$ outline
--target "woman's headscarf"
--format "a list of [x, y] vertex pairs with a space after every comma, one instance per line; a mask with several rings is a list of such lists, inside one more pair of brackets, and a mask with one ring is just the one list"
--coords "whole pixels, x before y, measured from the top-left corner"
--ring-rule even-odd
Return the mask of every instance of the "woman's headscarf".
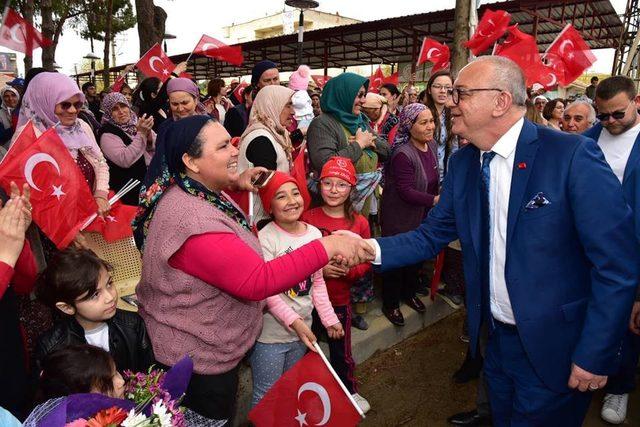
[[200, 115], [207, 115], [206, 109], [200, 101], [200, 93], [198, 88], [196, 84], [191, 80], [187, 78], [171, 78], [167, 83], [167, 94], [180, 91], [185, 92], [189, 94], [194, 97], [196, 103], [196, 107], [195, 112]]
[[[132, 137], [136, 135], [138, 118], [132, 109], [130, 104], [124, 95], [119, 92], [111, 92], [105, 96], [100, 107], [103, 112], [102, 123], [109, 123], [123, 130], [127, 134]], [[130, 111], [130, 118], [128, 122], [124, 124], [120, 124], [115, 121], [112, 115], [112, 109], [118, 104], [126, 105]]]
[[271, 134], [277, 143], [281, 145], [290, 160], [293, 147], [289, 136], [289, 132], [280, 124], [280, 116], [287, 103], [291, 101], [294, 91], [286, 87], [275, 85], [269, 85], [260, 89], [253, 102], [248, 125], [241, 138], [258, 129], [263, 129]]
[[327, 82], [323, 89], [320, 104], [322, 112], [330, 114], [346, 127], [353, 136], [359, 128], [366, 131], [366, 119], [362, 114], [358, 115], [353, 114], [353, 103], [360, 89], [363, 85], [366, 92], [368, 90], [369, 80], [356, 74], [347, 72], [331, 79]]
[[364, 107], [380, 109], [380, 115], [376, 122], [371, 122], [374, 130], [378, 131], [378, 127], [382, 124], [388, 111], [388, 103], [386, 98], [380, 95], [375, 93], [369, 92], [366, 96], [365, 104], [362, 106]]
[[36, 128], [43, 132], [55, 126], [57, 132], [67, 148], [71, 150], [94, 145], [86, 134], [78, 119], [72, 126], [65, 126], [59, 123], [59, 119], [54, 113], [56, 105], [78, 94], [80, 102], [85, 102], [85, 96], [74, 81], [64, 74], [53, 72], [43, 72], [33, 77], [28, 86], [21, 105], [17, 127], [22, 127], [31, 119]]
[[162, 196], [172, 184], [176, 184], [184, 191], [196, 197], [200, 197], [229, 216], [246, 229], [251, 230], [243, 213], [223, 195], [208, 189], [201, 183], [188, 177], [183, 171], [182, 163], [182, 157], [189, 149], [204, 126], [212, 122], [210, 116], [195, 115], [170, 123], [167, 127], [163, 138], [157, 145], [155, 154], [149, 167], [140, 191], [138, 211], [132, 223], [132, 227], [137, 246], [142, 250], [155, 209]]
[[420, 113], [428, 109], [423, 103], [413, 103], [404, 107], [400, 113], [397, 131], [392, 147], [392, 152], [394, 152], [401, 146], [409, 142], [411, 129], [417, 118]]
[[18, 102], [20, 99], [20, 95], [18, 91], [14, 88], [10, 86], [7, 85], [0, 90], [1, 108], [6, 110], [9, 111], [9, 107], [6, 106], [4, 100], [4, 96], [6, 92], [10, 92], [14, 93], [17, 97]]

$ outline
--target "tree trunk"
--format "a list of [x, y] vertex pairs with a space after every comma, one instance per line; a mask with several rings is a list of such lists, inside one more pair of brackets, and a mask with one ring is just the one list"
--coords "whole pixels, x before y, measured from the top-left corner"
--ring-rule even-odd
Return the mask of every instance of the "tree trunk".
[[[34, 7], [34, 0], [24, 0], [23, 7], [21, 11], [24, 18], [29, 24], [33, 25]], [[30, 56], [25, 56], [24, 59], [25, 71], [25, 75], [33, 66], [33, 58]]]
[[104, 45], [103, 66], [102, 77], [105, 91], [110, 85], [110, 77], [109, 73], [110, 63], [110, 56], [109, 56], [112, 38], [113, 37], [112, 33], [113, 15], [112, 17], [113, 7], [113, 0], [107, 0], [107, 18], [104, 40]]
[[[52, 0], [41, 0], [40, 4], [41, 6], [42, 30], [42, 35], [50, 40], [54, 40], [55, 26], [53, 16]], [[54, 41], [51, 46], [42, 48], [42, 67], [50, 71], [54, 71], [55, 53], [56, 45]]]
[[468, 49], [462, 44], [469, 38], [469, 26], [470, 8], [475, 6], [475, 0], [456, 0], [454, 20], [454, 28], [453, 45], [451, 63], [451, 71], [454, 76], [468, 63]]
[[166, 13], [162, 8], [155, 6], [153, 0], [135, 0], [136, 13], [137, 17], [140, 48], [140, 57], [156, 43], [160, 43], [163, 38], [165, 30]]

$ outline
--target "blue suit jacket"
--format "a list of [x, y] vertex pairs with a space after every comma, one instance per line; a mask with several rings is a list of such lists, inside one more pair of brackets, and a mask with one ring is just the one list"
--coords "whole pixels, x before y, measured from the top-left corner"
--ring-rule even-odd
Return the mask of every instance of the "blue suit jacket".
[[[624, 200], [619, 183], [594, 140], [537, 126], [525, 120], [516, 148], [508, 212], [505, 278], [512, 307], [523, 345], [536, 372], [547, 386], [559, 392], [566, 392], [572, 362], [592, 373], [605, 374], [615, 371], [622, 337], [625, 332], [639, 274], [637, 245], [634, 238], [631, 212]], [[482, 318], [490, 316], [488, 286], [482, 287], [480, 257], [481, 251], [480, 151], [471, 144], [452, 156], [439, 201], [419, 228], [410, 232], [378, 240], [381, 250], [383, 271], [433, 258], [448, 243], [459, 238], [462, 244], [471, 348], [476, 348]], [[525, 209], [526, 204], [540, 191], [551, 203], [534, 210]]]

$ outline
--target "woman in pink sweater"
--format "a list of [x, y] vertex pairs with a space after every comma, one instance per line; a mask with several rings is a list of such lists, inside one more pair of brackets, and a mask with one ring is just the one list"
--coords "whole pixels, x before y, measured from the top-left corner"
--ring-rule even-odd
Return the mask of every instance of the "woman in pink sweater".
[[225, 188], [253, 189], [251, 179], [265, 169], [259, 168], [250, 169], [239, 175], [237, 169], [238, 150], [231, 144], [229, 135], [220, 124], [205, 116], [196, 115], [171, 123], [166, 130], [166, 137], [159, 143], [141, 192], [142, 198], [139, 213], [134, 222], [134, 236], [138, 245], [144, 248], [142, 278], [137, 290], [140, 306], [140, 313], [144, 320], [158, 361], [170, 367], [187, 353], [194, 359], [194, 372], [184, 400], [185, 406], [209, 418], [228, 419], [232, 418], [238, 381], [238, 365], [261, 332], [265, 298], [283, 292], [299, 283], [321, 268], [334, 256], [352, 264], [369, 248], [361, 241], [343, 236], [329, 236], [309, 243], [283, 256], [268, 262], [263, 261], [259, 240], [252, 233], [245, 216], [224, 192]]

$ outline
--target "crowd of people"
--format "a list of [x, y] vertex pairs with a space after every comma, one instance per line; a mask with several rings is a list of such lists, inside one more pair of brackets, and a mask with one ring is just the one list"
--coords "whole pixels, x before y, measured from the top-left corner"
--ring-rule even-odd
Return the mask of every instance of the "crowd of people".
[[[54, 127], [86, 180], [102, 217], [110, 213], [108, 194], [133, 178], [142, 181], [141, 190], [128, 193], [122, 202], [139, 207], [131, 229], [142, 258], [142, 275], [136, 289], [138, 313], [120, 310], [111, 265], [91, 252], [81, 231], [66, 250], [59, 250], [31, 220], [30, 186], [1, 191], [0, 230], [0, 383], [0, 408], [35, 426], [47, 402], [69, 394], [94, 392], [122, 398], [122, 371], [146, 372], [152, 365], [168, 369], [189, 353], [195, 369], [182, 404], [207, 419], [233, 421], [240, 369], [243, 361], [251, 365], [254, 407], [277, 380], [322, 338], [329, 344], [331, 366], [365, 414], [371, 405], [359, 392], [350, 329], [368, 329], [364, 316], [380, 282], [383, 315], [397, 328], [405, 325], [401, 304], [423, 314], [434, 258], [443, 255], [442, 286], [433, 291], [455, 310], [467, 304], [467, 319], [460, 338], [468, 344], [467, 358], [455, 377], [462, 382], [480, 374], [477, 409], [448, 418], [455, 425], [517, 425], [581, 425], [593, 390], [606, 388], [601, 417], [612, 423], [623, 423], [640, 353], [640, 302], [636, 302], [640, 199], [636, 165], [640, 160], [640, 101], [632, 80], [618, 76], [605, 79], [576, 100], [547, 99], [542, 88], [526, 88], [520, 68], [506, 59], [488, 56], [474, 61], [455, 76], [445, 69], [432, 74], [421, 92], [411, 83], [402, 90], [390, 82], [371, 92], [368, 79], [348, 71], [330, 79], [322, 88], [309, 88], [310, 68], [301, 65], [283, 85], [277, 63], [264, 59], [253, 66], [250, 85], [239, 91], [239, 81], [209, 80], [205, 97], [194, 81], [179, 76], [187, 67], [181, 62], [166, 83], [155, 77], [99, 95], [93, 82], [79, 86], [64, 74], [34, 68], [0, 90], [0, 160], [30, 120], [38, 135]], [[307, 174], [300, 180], [294, 165], [298, 156], [307, 156]], [[242, 192], [256, 192], [251, 207], [240, 208]]]

